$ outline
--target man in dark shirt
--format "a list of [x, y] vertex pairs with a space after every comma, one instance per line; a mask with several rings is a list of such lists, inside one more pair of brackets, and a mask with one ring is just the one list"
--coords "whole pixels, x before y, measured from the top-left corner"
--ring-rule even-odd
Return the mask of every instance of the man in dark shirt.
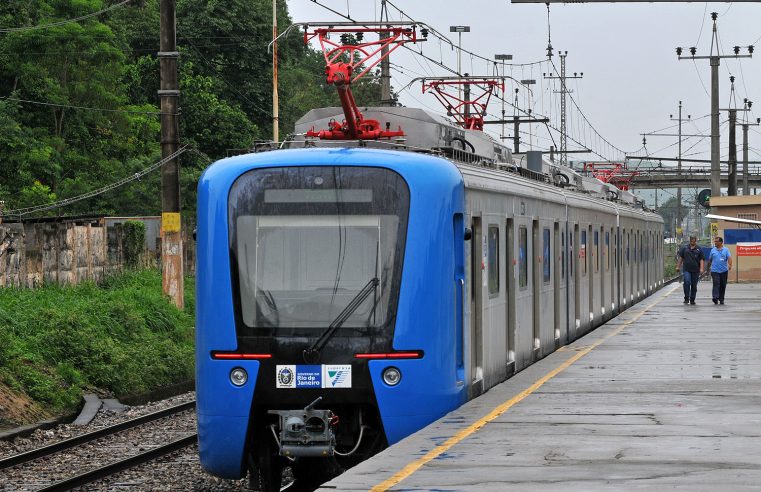
[[697, 246], [697, 240], [695, 236], [690, 236], [688, 245], [682, 246], [678, 252], [678, 260], [677, 269], [683, 268], [684, 294], [684, 304], [688, 303], [692, 305], [696, 304], [695, 300], [698, 281], [700, 274], [704, 269], [704, 264], [705, 258], [701, 248]]

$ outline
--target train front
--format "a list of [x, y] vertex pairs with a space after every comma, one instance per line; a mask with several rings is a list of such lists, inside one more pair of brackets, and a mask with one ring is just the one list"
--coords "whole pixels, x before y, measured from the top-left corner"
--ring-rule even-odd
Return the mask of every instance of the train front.
[[290, 466], [297, 480], [324, 480], [440, 417], [463, 402], [462, 315], [454, 301], [462, 302], [463, 179], [453, 165], [441, 159], [404, 152], [338, 149], [282, 150], [218, 161], [206, 171], [199, 184], [197, 264], [197, 392], [199, 444], [202, 465], [209, 473], [228, 478], [240, 478], [249, 468], [265, 489], [278, 488], [283, 466]]

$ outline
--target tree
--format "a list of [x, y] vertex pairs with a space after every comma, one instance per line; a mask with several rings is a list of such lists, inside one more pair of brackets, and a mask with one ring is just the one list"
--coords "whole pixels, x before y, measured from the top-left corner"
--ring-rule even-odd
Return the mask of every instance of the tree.
[[[665, 225], [665, 230], [670, 233], [672, 237], [676, 236], [675, 225], [677, 206], [677, 199], [673, 196], [661, 205], [657, 212], [663, 217]], [[681, 204], [681, 217], [686, 217], [689, 210], [684, 204]], [[682, 227], [679, 223], [676, 227]]]

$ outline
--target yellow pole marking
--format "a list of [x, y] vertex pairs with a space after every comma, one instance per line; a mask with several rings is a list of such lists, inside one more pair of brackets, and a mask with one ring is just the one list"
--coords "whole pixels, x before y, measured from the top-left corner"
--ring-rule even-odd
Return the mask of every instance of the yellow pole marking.
[[498, 417], [541, 387], [545, 383], [560, 373], [608, 339], [618, 334], [631, 324], [635, 322], [648, 311], [677, 289], [680, 285], [676, 285], [668, 293], [649, 305], [626, 322], [605, 336], [575, 354], [560, 365], [540, 378], [529, 387], [510, 399], [497, 406], [488, 414], [466, 428], [461, 430], [441, 444], [431, 450], [423, 456], [408, 464], [398, 472], [388, 479], [373, 487], [371, 492], [380, 492], [388, 490], [410, 476], [424, 465], [446, 452], [454, 446]]

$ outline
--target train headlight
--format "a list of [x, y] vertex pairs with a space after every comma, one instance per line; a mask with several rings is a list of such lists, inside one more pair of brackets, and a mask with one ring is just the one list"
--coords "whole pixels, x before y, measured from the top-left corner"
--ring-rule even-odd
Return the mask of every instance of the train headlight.
[[246, 371], [242, 368], [234, 368], [230, 374], [230, 380], [233, 385], [237, 386], [241, 386], [245, 385], [248, 379], [248, 375]]
[[402, 376], [400, 370], [395, 367], [387, 367], [383, 372], [382, 376], [385, 383], [390, 386], [396, 386], [400, 381]]

